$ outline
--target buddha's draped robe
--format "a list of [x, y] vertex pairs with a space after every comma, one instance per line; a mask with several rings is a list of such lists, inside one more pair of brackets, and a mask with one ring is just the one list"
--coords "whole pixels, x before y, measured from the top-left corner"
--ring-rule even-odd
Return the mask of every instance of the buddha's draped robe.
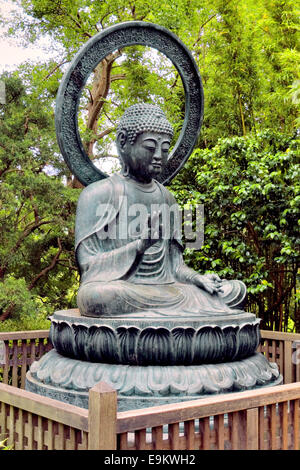
[[[182, 255], [183, 250], [180, 238], [181, 233], [178, 214], [174, 208], [178, 207], [172, 194], [162, 185], [155, 181], [148, 185], [140, 185], [125, 177], [115, 174], [113, 176], [87, 186], [81, 193], [77, 206], [75, 240], [75, 251], [81, 277], [81, 281], [77, 299], [78, 306], [82, 315], [97, 316], [190, 316], [222, 315], [241, 311], [230, 309], [219, 294], [210, 294], [192, 283], [192, 279], [197, 273], [189, 268], [184, 263]], [[135, 212], [137, 203], [142, 204], [144, 209], [150, 214], [154, 204], [172, 209], [170, 218], [165, 219], [163, 236], [142, 254], [138, 252], [140, 232], [134, 224], [138, 219]]]

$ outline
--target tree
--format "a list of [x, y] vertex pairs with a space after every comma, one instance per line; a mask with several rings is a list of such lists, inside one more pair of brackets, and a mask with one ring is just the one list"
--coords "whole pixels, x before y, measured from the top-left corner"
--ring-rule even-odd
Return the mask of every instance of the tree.
[[[198, 64], [203, 79], [205, 95], [205, 117], [200, 145], [204, 147], [215, 145], [219, 138], [237, 135], [246, 135], [257, 130], [272, 128], [282, 132], [292, 133], [297, 123], [299, 104], [295, 98], [299, 85], [299, 17], [295, 3], [291, 0], [266, 1], [242, 0], [235, 2], [231, 0], [205, 0], [200, 4], [194, 0], [176, 0], [170, 5], [159, 2], [112, 0], [108, 2], [91, 2], [87, 0], [62, 0], [58, 2], [50, 0], [17, 0], [24, 10], [19, 19], [13, 19], [11, 30], [13, 34], [19, 29], [30, 42], [40, 35], [47, 34], [62, 50], [60, 62], [49, 66], [49, 79], [57, 68], [63, 68], [87, 39], [110, 25], [124, 21], [138, 20], [151, 21], [166, 27], [179, 36], [191, 50]], [[175, 115], [181, 122], [183, 113], [182, 102], [183, 93], [180, 78], [165, 60], [150, 61], [146, 50], [132, 47], [130, 52], [121, 50], [102, 61], [96, 69], [82, 103], [84, 110], [81, 126], [87, 150], [92, 159], [101, 157], [111, 149], [111, 136], [124, 105], [130, 104], [132, 100], [145, 99], [167, 103], [166, 110], [172, 120]], [[149, 84], [155, 89], [149, 97]]]
[[53, 119], [52, 96], [44, 88], [42, 95], [34, 80], [34, 70], [31, 70], [30, 88], [26, 86], [26, 73], [21, 79], [21, 74], [15, 73], [0, 76], [6, 86], [6, 104], [0, 106], [0, 131], [1, 135], [0, 154], [0, 176], [1, 180], [0, 193], [1, 206], [0, 211], [1, 224], [0, 245], [0, 280], [1, 284], [0, 303], [0, 320], [5, 320], [13, 314], [32, 313], [43, 302], [49, 301], [50, 306], [69, 305], [68, 292], [76, 283], [77, 273], [73, 259], [74, 216], [78, 191], [72, 191], [57, 176], [49, 174], [50, 170], [58, 175], [63, 165], [56, 144], [52, 123]]
[[263, 1], [265, 11], [258, 23], [258, 27], [265, 33], [261, 37], [261, 47], [263, 51], [264, 66], [263, 70], [268, 80], [264, 98], [266, 101], [268, 112], [264, 114], [263, 118], [268, 120], [269, 127], [274, 127], [283, 132], [291, 133], [297, 124], [297, 118], [299, 115], [299, 104], [292, 99], [293, 93], [297, 86], [297, 81], [300, 75], [299, 29], [299, 12], [292, 0], [276, 0], [271, 2]]
[[189, 251], [187, 255], [189, 264], [195, 269], [202, 272], [217, 272], [221, 278], [241, 279], [247, 284], [249, 296], [248, 309], [255, 312], [262, 320], [262, 327], [267, 329], [288, 330], [290, 316], [295, 323], [298, 332], [300, 328], [300, 314], [296, 288], [299, 265], [299, 214], [300, 198], [298, 154], [299, 139], [277, 133], [273, 131], [262, 131], [255, 137], [238, 137], [221, 139], [214, 148], [195, 151], [185, 168], [172, 183], [172, 188], [182, 206], [188, 205], [204, 204], [205, 218], [204, 245], [200, 251]]
[[219, 138], [237, 135], [243, 136], [264, 129], [271, 128], [280, 132], [291, 134], [297, 129], [297, 118], [299, 111], [299, 103], [292, 99], [293, 93], [295, 93], [300, 74], [299, 29], [299, 17], [294, 1], [288, 0], [270, 2], [266, 0], [254, 1], [250, 0], [236, 2], [225, 0], [214, 0], [211, 4], [211, 13], [201, 26], [194, 48], [204, 85], [206, 107], [201, 146], [206, 147], [214, 146]]

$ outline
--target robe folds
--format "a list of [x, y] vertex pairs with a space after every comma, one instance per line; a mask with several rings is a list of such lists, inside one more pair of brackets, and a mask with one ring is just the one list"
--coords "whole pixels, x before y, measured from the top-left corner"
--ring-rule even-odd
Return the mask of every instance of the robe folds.
[[123, 176], [115, 175], [87, 186], [80, 195], [77, 206], [75, 236], [75, 254], [81, 278], [77, 301], [81, 315], [97, 317], [106, 316], [155, 317], [224, 315], [238, 313], [242, 310], [231, 310], [219, 294], [212, 294], [193, 284], [192, 280], [196, 273], [183, 263], [180, 220], [176, 211], [172, 212], [169, 220], [168, 235], [159, 239], [141, 255], [139, 248], [140, 234], [129, 232], [130, 222], [127, 204], [133, 198], [144, 197], [149, 207], [151, 202], [158, 202], [168, 207], [178, 207], [172, 194], [162, 185], [155, 181], [153, 192], [146, 194], [139, 193], [139, 188]]

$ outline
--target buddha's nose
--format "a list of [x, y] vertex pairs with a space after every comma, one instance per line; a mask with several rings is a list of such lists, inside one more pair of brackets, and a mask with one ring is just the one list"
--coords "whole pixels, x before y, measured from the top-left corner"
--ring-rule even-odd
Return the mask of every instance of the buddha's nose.
[[162, 160], [162, 150], [158, 147], [155, 152], [153, 156], [153, 162], [161, 162]]

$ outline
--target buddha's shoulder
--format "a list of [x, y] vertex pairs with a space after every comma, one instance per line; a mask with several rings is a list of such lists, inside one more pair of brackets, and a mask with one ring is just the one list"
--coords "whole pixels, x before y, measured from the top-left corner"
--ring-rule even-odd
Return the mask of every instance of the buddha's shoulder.
[[79, 201], [83, 201], [87, 199], [96, 198], [105, 200], [112, 192], [116, 193], [117, 192], [123, 188], [123, 184], [121, 178], [116, 174], [111, 176], [95, 182], [90, 184], [83, 189], [79, 197]]
[[168, 199], [170, 201], [173, 203], [176, 203], [176, 200], [174, 196], [163, 184], [158, 182], [159, 181], [156, 181], [159, 186], [161, 189], [161, 190], [165, 195]]

